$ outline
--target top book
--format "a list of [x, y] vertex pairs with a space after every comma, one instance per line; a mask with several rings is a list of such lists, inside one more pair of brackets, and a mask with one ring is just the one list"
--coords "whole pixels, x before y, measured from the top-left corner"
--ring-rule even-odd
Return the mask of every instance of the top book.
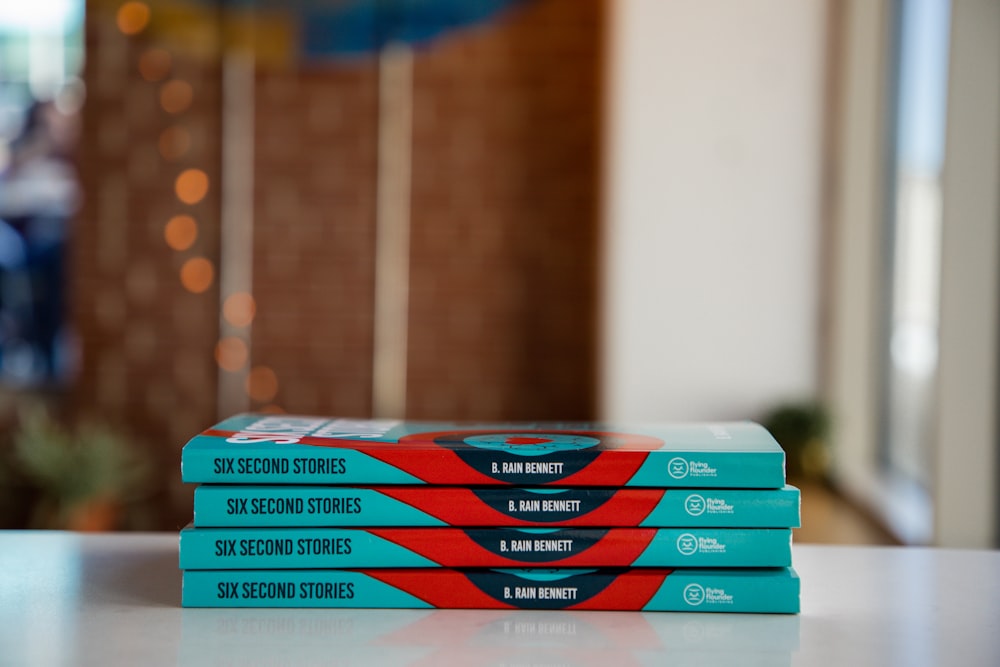
[[781, 488], [785, 483], [784, 452], [764, 427], [750, 422], [629, 426], [604, 423], [443, 423], [387, 420], [367, 420], [250, 413], [233, 416], [192, 438], [182, 451], [182, 478], [184, 482], [238, 484], [394, 484], [625, 487]]

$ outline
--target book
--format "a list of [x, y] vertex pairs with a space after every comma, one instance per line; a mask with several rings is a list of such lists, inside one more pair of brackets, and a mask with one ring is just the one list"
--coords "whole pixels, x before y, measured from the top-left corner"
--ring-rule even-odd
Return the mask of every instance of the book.
[[451, 485], [580, 486], [617, 487], [781, 488], [785, 483], [783, 450], [764, 427], [750, 422], [632, 426], [592, 423], [538, 423], [468, 424], [344, 419], [251, 413], [234, 416], [192, 438], [182, 450], [182, 478], [185, 482], [258, 484]]
[[182, 606], [188, 607], [296, 607], [544, 609], [786, 613], [798, 613], [800, 589], [797, 574], [790, 568], [736, 569], [671, 569], [649, 568], [611, 569], [501, 569], [473, 570], [405, 569], [320, 570], [186, 570], [183, 574]]
[[180, 533], [179, 564], [182, 569], [273, 569], [407, 567], [535, 567], [540, 566], [581, 567], [779, 567], [791, 565], [791, 529], [678, 528], [450, 528], [186, 528]]
[[800, 525], [800, 491], [791, 485], [778, 489], [698, 489], [505, 487], [382, 486], [378, 487], [332, 486], [270, 486], [202, 485], [194, 490], [194, 526], [203, 527], [327, 526], [332, 527], [435, 526], [473, 527], [478, 526], [514, 527], [518, 526], [639, 527], [741, 527], [794, 528]]

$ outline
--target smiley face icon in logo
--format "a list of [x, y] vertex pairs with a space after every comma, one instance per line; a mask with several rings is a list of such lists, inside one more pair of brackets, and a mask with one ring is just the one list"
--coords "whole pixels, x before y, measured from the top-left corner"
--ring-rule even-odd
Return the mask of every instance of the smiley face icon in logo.
[[685, 509], [688, 514], [692, 516], [698, 516], [704, 513], [706, 506], [703, 496], [696, 494], [690, 494], [685, 501]]
[[682, 457], [673, 457], [668, 463], [668, 474], [675, 479], [682, 479], [688, 475], [689, 469], [688, 462]]
[[696, 537], [688, 532], [680, 535], [677, 539], [676, 545], [679, 553], [683, 555], [692, 555], [698, 551], [698, 542]]
[[686, 586], [683, 591], [683, 596], [686, 603], [691, 606], [697, 606], [703, 603], [705, 599], [705, 590], [700, 584], [693, 583]]

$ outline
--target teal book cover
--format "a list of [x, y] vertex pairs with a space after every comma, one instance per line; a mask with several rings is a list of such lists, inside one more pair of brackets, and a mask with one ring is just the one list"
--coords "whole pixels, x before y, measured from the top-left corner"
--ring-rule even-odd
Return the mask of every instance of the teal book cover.
[[650, 425], [631, 425], [592, 423], [445, 423], [344, 419], [285, 415], [243, 414], [226, 420], [192, 438], [182, 450], [182, 478], [185, 482], [238, 484], [477, 485], [624, 487], [779, 488], [785, 485], [784, 452], [767, 430], [752, 422]]
[[770, 613], [798, 614], [800, 591], [798, 575], [790, 567], [754, 569], [671, 569], [649, 568], [619, 569], [497, 569], [475, 570], [439, 569], [294, 570], [188, 570], [183, 573], [182, 605], [186, 607], [280, 607], [544, 609]]
[[528, 527], [565, 526], [584, 527], [729, 527], [794, 528], [800, 525], [800, 491], [791, 485], [778, 489], [679, 489], [571, 487], [495, 487], [387, 486], [380, 487], [275, 485], [271, 486], [202, 485], [194, 490], [194, 525], [198, 527], [384, 527], [389, 526]]
[[452, 567], [531, 567], [538, 566], [581, 567], [779, 567], [791, 565], [791, 529], [677, 528], [430, 528], [187, 528], [180, 532], [179, 565], [181, 569], [277, 569], [395, 567], [419, 568]]

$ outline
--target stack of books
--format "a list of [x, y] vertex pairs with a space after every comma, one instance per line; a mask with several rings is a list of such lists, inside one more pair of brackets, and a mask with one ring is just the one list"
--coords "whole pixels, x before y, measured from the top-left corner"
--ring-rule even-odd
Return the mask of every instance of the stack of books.
[[184, 571], [182, 605], [193, 607], [521, 608], [796, 613], [799, 609], [799, 580], [791, 565], [791, 530], [800, 523], [800, 491], [785, 484], [783, 450], [763, 427], [749, 422], [632, 427], [586, 423], [502, 424], [450, 424], [247, 414], [233, 417], [194, 437], [182, 450], [182, 480], [196, 484], [193, 523], [181, 531], [179, 561]]

